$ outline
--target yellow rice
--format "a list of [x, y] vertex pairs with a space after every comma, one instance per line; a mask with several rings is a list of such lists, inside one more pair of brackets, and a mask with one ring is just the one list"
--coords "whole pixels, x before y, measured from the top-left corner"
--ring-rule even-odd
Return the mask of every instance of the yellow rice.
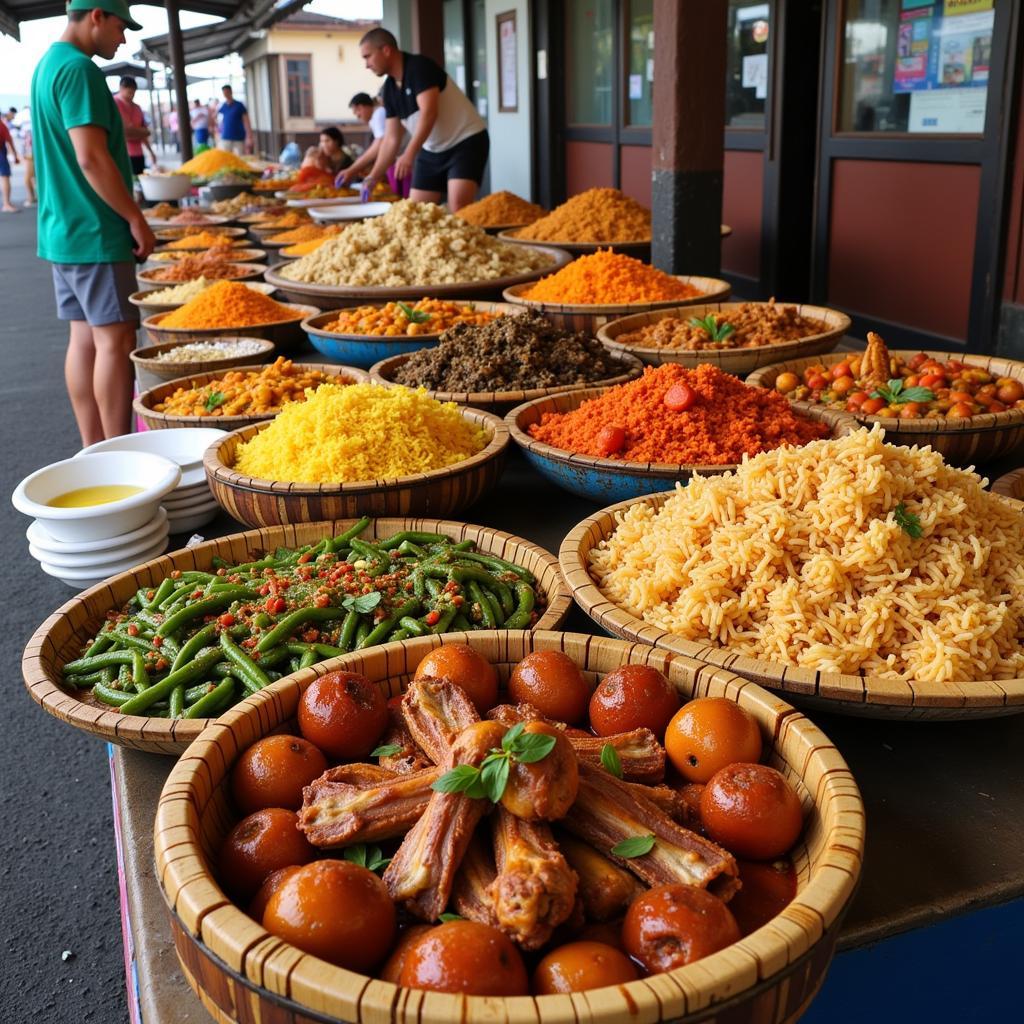
[[239, 448], [234, 469], [242, 473], [266, 480], [314, 483], [366, 481], [429, 472], [464, 460], [481, 451], [490, 440], [486, 432], [464, 418], [454, 403], [440, 403], [426, 395], [424, 389], [386, 388], [368, 384], [342, 386], [323, 385], [313, 392], [307, 391], [307, 401], [287, 405], [269, 426]]
[[[879, 427], [797, 448], [784, 447], [745, 460], [735, 474], [693, 478], [688, 487], [679, 487], [659, 511], [637, 504], [619, 516], [615, 533], [590, 553], [591, 573], [609, 599], [656, 626], [693, 641], [710, 642], [748, 656], [825, 671], [943, 682], [1024, 677], [1024, 517], [1019, 508], [984, 490], [979, 475], [950, 467], [932, 449], [889, 446]], [[894, 510], [899, 503], [919, 518], [923, 533], [915, 540], [896, 521]]]

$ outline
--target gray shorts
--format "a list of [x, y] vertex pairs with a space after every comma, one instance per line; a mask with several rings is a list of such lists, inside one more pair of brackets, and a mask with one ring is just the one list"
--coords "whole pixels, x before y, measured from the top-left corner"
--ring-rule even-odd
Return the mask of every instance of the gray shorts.
[[139, 310], [129, 302], [129, 296], [137, 290], [135, 262], [124, 261], [114, 263], [52, 264], [58, 318], [67, 321], [86, 321], [93, 327], [126, 322], [139, 322]]

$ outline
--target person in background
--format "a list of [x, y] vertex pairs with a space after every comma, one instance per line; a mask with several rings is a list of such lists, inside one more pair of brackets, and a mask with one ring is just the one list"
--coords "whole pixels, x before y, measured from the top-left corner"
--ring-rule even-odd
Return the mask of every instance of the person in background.
[[190, 113], [191, 125], [196, 145], [209, 145], [209, 112], [198, 99], [193, 101], [193, 107]]
[[302, 162], [302, 166], [315, 166], [333, 176], [351, 165], [353, 160], [344, 150], [344, 137], [338, 128], [332, 126], [321, 130], [319, 145], [308, 149]]
[[176, 151], [180, 150], [180, 142], [178, 134], [179, 124], [179, 118], [178, 113], [173, 103], [167, 115], [166, 125]]
[[7, 213], [17, 213], [17, 208], [11, 203], [11, 169], [7, 154], [8, 146], [16, 164], [20, 161], [9, 126], [10, 119], [6, 112], [0, 122], [0, 195], [2, 199], [0, 206], [0, 212]]
[[129, 355], [135, 345], [139, 311], [128, 300], [136, 287], [135, 260], [144, 260], [155, 248], [155, 236], [132, 197], [132, 177], [122, 119], [102, 73], [91, 58], [112, 59], [124, 39], [125, 29], [139, 30], [141, 26], [132, 19], [126, 0], [69, 0], [67, 25], [59, 40], [51, 45], [34, 71], [31, 88], [34, 150], [39, 183], [38, 255], [52, 265], [58, 317], [70, 322], [70, 339], [65, 365], [66, 381], [83, 446], [130, 430], [133, 376]]
[[28, 197], [24, 204], [27, 208], [37, 206], [35, 186], [35, 176], [32, 140], [32, 124], [29, 108], [25, 108], [20, 119], [20, 126], [22, 146], [22, 158], [25, 168], [25, 186]]
[[137, 176], [144, 173], [146, 165], [143, 147], [147, 148], [154, 166], [157, 162], [155, 154], [149, 142], [150, 131], [146, 124], [146, 119], [142, 108], [133, 101], [137, 90], [137, 83], [134, 77], [124, 75], [119, 82], [119, 89], [114, 98], [118, 110], [123, 121], [128, 154], [133, 174]]
[[252, 151], [252, 130], [246, 106], [233, 98], [233, 90], [229, 84], [222, 87], [224, 99], [218, 111], [220, 122], [220, 137], [218, 148], [240, 155]]
[[[371, 192], [394, 160], [397, 179], [412, 177], [411, 200], [439, 203], [445, 197], [452, 212], [474, 201], [486, 166], [489, 150], [489, 137], [485, 125], [472, 103], [442, 69], [430, 58], [401, 51], [394, 36], [386, 29], [376, 28], [363, 35], [359, 50], [367, 68], [379, 76], [386, 76], [383, 90], [386, 130], [372, 168], [363, 182], [363, 190]], [[412, 136], [402, 155], [395, 158], [401, 143], [403, 125]]]
[[[373, 167], [386, 130], [386, 113], [382, 105], [367, 93], [363, 92], [353, 96], [349, 105], [354, 118], [369, 126], [372, 138], [371, 143], [352, 165], [339, 174], [335, 183], [338, 187], [345, 187], [352, 181], [361, 177]], [[411, 179], [407, 178], [401, 183], [395, 178], [393, 165], [387, 169], [388, 182], [394, 194], [408, 197]]]

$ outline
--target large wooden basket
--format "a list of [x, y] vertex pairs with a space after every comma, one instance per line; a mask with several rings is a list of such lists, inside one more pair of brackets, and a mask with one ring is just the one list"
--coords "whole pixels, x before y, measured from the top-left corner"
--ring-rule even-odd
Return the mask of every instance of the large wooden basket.
[[274, 358], [275, 348], [273, 342], [258, 338], [250, 338], [240, 333], [239, 335], [219, 338], [219, 342], [240, 341], [253, 341], [258, 343], [260, 349], [250, 355], [202, 361], [179, 361], [161, 360], [156, 357], [162, 353], [175, 350], [188, 343], [178, 342], [166, 343], [135, 350], [129, 354], [134, 367], [140, 391], [145, 391], [159, 386], [164, 382], [202, 373], [224, 371], [230, 368], [266, 363]]
[[675, 299], [652, 302], [595, 305], [554, 303], [527, 299], [523, 294], [533, 285], [529, 283], [506, 288], [503, 294], [506, 301], [523, 305], [538, 311], [558, 325], [574, 331], [582, 331], [593, 336], [607, 323], [626, 316], [670, 308], [688, 307], [726, 299], [731, 292], [731, 286], [727, 281], [706, 277], [686, 275], [675, 275], [679, 281], [698, 289], [699, 293], [690, 299]]
[[316, 484], [265, 480], [247, 476], [234, 470], [237, 448], [270, 424], [258, 423], [232, 431], [204, 452], [204, 464], [210, 489], [218, 503], [234, 518], [250, 526], [267, 526], [361, 516], [417, 515], [448, 516], [456, 514], [488, 493], [496, 484], [504, 468], [510, 432], [500, 418], [478, 410], [464, 408], [459, 410], [465, 419], [490, 433], [490, 440], [481, 451], [457, 463], [423, 474], [356, 482]]
[[598, 587], [589, 573], [588, 556], [591, 550], [615, 531], [617, 516], [639, 501], [658, 509], [670, 497], [670, 493], [658, 493], [612, 505], [581, 521], [563, 540], [558, 557], [576, 604], [597, 624], [614, 635], [663, 648], [734, 672], [758, 683], [809, 709], [874, 718], [951, 720], [993, 717], [1024, 713], [1024, 679], [968, 682], [908, 682], [897, 679], [822, 672], [739, 655], [724, 648], [690, 641], [652, 625], [612, 601]]
[[624, 662], [649, 664], [664, 672], [685, 696], [720, 696], [736, 701], [759, 720], [771, 764], [787, 775], [801, 793], [807, 825], [793, 853], [798, 882], [796, 899], [766, 925], [718, 953], [667, 974], [578, 994], [504, 999], [460, 996], [404, 989], [335, 967], [273, 937], [226, 898], [209, 868], [233, 820], [227, 780], [237, 755], [259, 738], [292, 722], [301, 694], [322, 671], [342, 667], [365, 674], [389, 693], [401, 692], [425, 653], [440, 643], [441, 637], [404, 641], [314, 667], [279, 682], [225, 714], [202, 734], [171, 772], [160, 799], [155, 826], [155, 861], [179, 960], [187, 979], [217, 1021], [304, 1024], [314, 1021], [410, 1024], [479, 1024], [496, 1021], [542, 1024], [618, 1024], [625, 1021], [667, 1021], [774, 1024], [795, 1020], [821, 986], [834, 950], [839, 924], [857, 886], [864, 846], [864, 812], [856, 783], [838, 751], [812, 722], [777, 698], [733, 674], [644, 646], [572, 633], [494, 631], [453, 636], [470, 644], [496, 665], [503, 684], [515, 663], [533, 650], [565, 650], [593, 681]]
[[[749, 304], [734, 302], [716, 302], [637, 314], [607, 323], [598, 332], [597, 337], [610, 349], [631, 354], [648, 364], [676, 363], [691, 368], [708, 363], [732, 374], [744, 375], [760, 367], [783, 359], [831, 352], [839, 343], [851, 324], [850, 318], [844, 313], [824, 307], [787, 303], [771, 303], [775, 306], [795, 306], [798, 314], [825, 323], [828, 330], [792, 341], [750, 348], [692, 350], [627, 344], [617, 340], [622, 336], [671, 317], [688, 319], [705, 317], [712, 313], [722, 313], [727, 321], [730, 311]], [[766, 306], [770, 303], [756, 303]]]
[[[49, 713], [79, 729], [118, 744], [155, 753], [179, 755], [200, 733], [208, 720], [174, 720], [124, 715], [93, 700], [88, 693], [63, 689], [61, 667], [79, 655], [104, 622], [107, 611], [120, 609], [142, 587], [156, 587], [170, 571], [209, 570], [216, 556], [241, 565], [281, 546], [296, 547], [339, 534], [355, 523], [351, 520], [275, 527], [238, 533], [161, 556], [84, 591], [60, 607], [37, 629], [25, 648], [22, 663], [23, 679], [31, 697]], [[534, 629], [556, 629], [563, 623], [572, 603], [554, 555], [524, 539], [487, 527], [434, 519], [380, 518], [371, 523], [362, 536], [381, 539], [400, 530], [423, 530], [477, 543], [478, 550], [516, 562], [534, 573], [547, 602]]]
[[[625, 383], [640, 376], [642, 372], [642, 364], [638, 359], [627, 354], [615, 354], [614, 359], [621, 364], [621, 372], [612, 377], [589, 383], [576, 383], [544, 388], [498, 392], [464, 392], [428, 391], [430, 396], [441, 402], [451, 401], [503, 415], [520, 404], [553, 395], [573, 392], [590, 388], [603, 388]], [[372, 366], [370, 370], [371, 379], [386, 386], [402, 386], [394, 384], [394, 375], [410, 357], [407, 353], [383, 359]]]
[[[951, 420], [919, 419], [901, 419], [852, 413], [859, 422], [869, 424], [878, 423], [884, 428], [887, 442], [899, 445], [927, 445], [944, 456], [949, 463], [963, 467], [994, 461], [1024, 450], [1024, 409], [1012, 409], [1004, 412]], [[819, 358], [806, 358], [773, 364], [757, 371], [746, 378], [750, 386], [773, 388], [779, 374], [790, 370], [802, 378], [803, 370], [813, 365], [836, 366], [850, 355], [835, 353]], [[1024, 362], [979, 355], [964, 355], [955, 357], [963, 362], [1000, 376], [1010, 377], [1024, 381]], [[893, 351], [890, 353], [908, 360], [918, 353], [912, 351]], [[948, 352], [926, 352], [930, 356], [945, 360], [952, 355]], [[804, 410], [812, 407], [810, 403], [796, 401], [793, 405]]]
[[1002, 476], [993, 481], [990, 489], [994, 492], [1019, 501], [1024, 502], [1024, 468], [1020, 468]]
[[265, 279], [276, 287], [293, 302], [315, 302], [321, 309], [331, 309], [396, 300], [417, 300], [426, 294], [438, 299], [468, 298], [501, 300], [503, 290], [513, 285], [532, 282], [559, 269], [571, 261], [572, 256], [561, 249], [540, 245], [531, 247], [549, 256], [553, 262], [537, 270], [507, 277], [480, 281], [429, 285], [419, 284], [397, 287], [343, 286], [318, 285], [295, 281], [282, 276], [276, 268], [266, 271]]
[[602, 250], [608, 250], [649, 262], [651, 254], [651, 239], [620, 242], [582, 242], [554, 241], [548, 242], [532, 239], [516, 237], [520, 227], [498, 231], [498, 237], [507, 242], [522, 245], [530, 244], [534, 245], [541, 244], [556, 245], [575, 256], [587, 255]]
[[[546, 413], [570, 413], [587, 401], [600, 396], [608, 388], [587, 388], [536, 399], [515, 407], [504, 417], [513, 441], [521, 448], [526, 459], [543, 475], [559, 486], [589, 500], [601, 502], [616, 501], [640, 496], [653, 491], [672, 490], [677, 481], [686, 481], [696, 472], [708, 475], [734, 471], [738, 464], [708, 465], [633, 462], [574, 453], [551, 445], [532, 437], [529, 428], [540, 423]], [[810, 418], [826, 423], [831, 429], [833, 437], [845, 436], [859, 427], [848, 414], [820, 408], [801, 410]]]
[[[209, 416], [181, 415], [158, 412], [153, 408], [180, 388], [198, 388], [221, 377], [231, 369], [237, 368], [249, 371], [265, 368], [235, 362], [231, 365], [218, 370], [189, 375], [169, 381], [142, 393], [133, 401], [133, 410], [148, 429], [165, 429], [185, 427], [216, 427], [226, 430], [233, 430], [250, 424], [272, 420], [277, 412], [231, 416]], [[304, 369], [321, 371], [332, 376], [341, 376], [354, 383], [363, 383], [370, 379], [365, 371], [354, 367], [336, 364], [301, 364]]]

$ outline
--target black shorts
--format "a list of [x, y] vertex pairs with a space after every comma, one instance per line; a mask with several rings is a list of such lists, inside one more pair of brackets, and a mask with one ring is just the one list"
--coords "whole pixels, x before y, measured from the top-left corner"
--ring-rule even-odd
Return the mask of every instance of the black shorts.
[[447, 182], [452, 179], [464, 179], [473, 180], [479, 185], [482, 181], [489, 154], [489, 133], [485, 130], [468, 137], [448, 150], [440, 152], [421, 150], [416, 159], [413, 174], [412, 187], [419, 190], [443, 193], [447, 192]]
[[133, 174], [138, 175], [143, 174], [145, 170], [145, 160], [144, 156], [134, 156], [130, 155], [129, 158]]

